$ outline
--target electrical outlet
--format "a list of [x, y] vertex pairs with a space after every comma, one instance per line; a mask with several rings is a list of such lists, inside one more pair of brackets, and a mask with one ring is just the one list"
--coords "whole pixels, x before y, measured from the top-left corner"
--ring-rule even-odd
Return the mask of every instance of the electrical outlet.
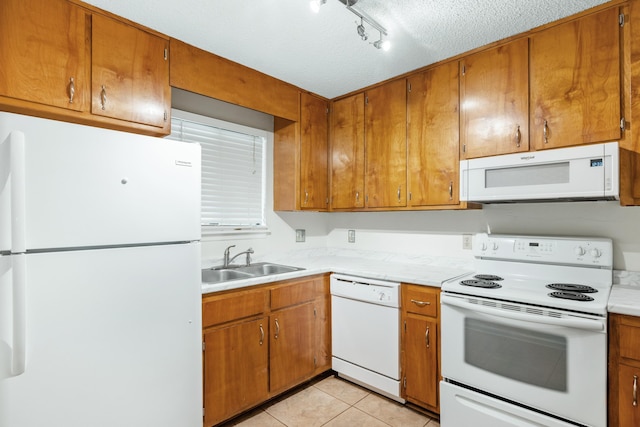
[[296, 242], [305, 242], [306, 234], [306, 233], [305, 229], [296, 229]]
[[472, 250], [472, 235], [470, 234], [463, 234], [462, 237], [462, 248], [465, 250]]
[[348, 230], [348, 242], [351, 243], [355, 243], [355, 230]]

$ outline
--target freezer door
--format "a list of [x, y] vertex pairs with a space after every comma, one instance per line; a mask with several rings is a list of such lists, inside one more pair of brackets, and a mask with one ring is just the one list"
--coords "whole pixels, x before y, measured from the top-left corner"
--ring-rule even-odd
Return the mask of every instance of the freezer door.
[[20, 252], [41, 249], [69, 248], [200, 240], [200, 149], [199, 145], [7, 113], [2, 112], [0, 118], [0, 251]]
[[[190, 244], [44, 253], [21, 255], [26, 258], [26, 361], [24, 373], [15, 376], [5, 361], [13, 337], [0, 336], [0, 427], [56, 426], [75, 427], [151, 426], [158, 427], [202, 427], [202, 374], [200, 262], [200, 244], [196, 242]], [[0, 289], [2, 309], [7, 303], [5, 289]], [[5, 319], [3, 315], [0, 333], [5, 334]]]

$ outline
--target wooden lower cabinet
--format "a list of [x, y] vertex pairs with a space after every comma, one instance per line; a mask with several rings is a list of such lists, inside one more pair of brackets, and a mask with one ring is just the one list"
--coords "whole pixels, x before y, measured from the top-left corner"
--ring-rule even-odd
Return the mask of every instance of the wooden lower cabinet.
[[612, 313], [609, 317], [609, 400], [608, 404], [609, 412], [608, 427], [636, 427], [640, 425], [640, 317], [623, 315]]
[[403, 397], [409, 402], [439, 414], [440, 346], [439, 289], [426, 286], [403, 284], [401, 289], [402, 297], [402, 345], [401, 343]]
[[205, 350], [204, 355], [205, 376], [204, 387], [204, 424], [208, 426], [213, 425], [257, 404], [267, 399], [269, 392], [269, 347], [266, 335], [268, 324], [268, 318], [257, 319], [211, 330], [204, 333]]
[[211, 294], [203, 296], [203, 361], [204, 427], [214, 426], [260, 404], [269, 399], [330, 369], [330, 317], [329, 274], [323, 274], [248, 288]]
[[277, 311], [270, 316], [270, 389], [276, 392], [287, 388], [290, 384], [302, 381], [312, 376], [314, 372], [315, 338], [314, 301], [305, 304]]

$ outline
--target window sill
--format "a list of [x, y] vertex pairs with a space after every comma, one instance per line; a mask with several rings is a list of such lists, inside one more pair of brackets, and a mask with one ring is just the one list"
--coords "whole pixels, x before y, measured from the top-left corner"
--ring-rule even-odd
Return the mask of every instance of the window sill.
[[258, 237], [268, 237], [271, 233], [267, 227], [261, 228], [220, 228], [212, 229], [209, 227], [202, 227], [201, 232], [202, 240], [225, 240], [232, 236], [236, 238], [241, 237], [251, 238]]

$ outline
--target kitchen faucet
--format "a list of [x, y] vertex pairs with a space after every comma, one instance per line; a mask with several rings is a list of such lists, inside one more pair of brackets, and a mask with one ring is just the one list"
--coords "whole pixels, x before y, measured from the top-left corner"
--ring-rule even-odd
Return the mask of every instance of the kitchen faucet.
[[232, 245], [228, 247], [227, 247], [224, 252], [224, 258], [223, 267], [229, 267], [229, 264], [240, 255], [246, 254], [246, 266], [249, 266], [251, 261], [251, 256], [254, 252], [255, 251], [251, 248], [245, 251], [239, 253], [230, 258], [230, 249], [236, 246], [237, 245]]

